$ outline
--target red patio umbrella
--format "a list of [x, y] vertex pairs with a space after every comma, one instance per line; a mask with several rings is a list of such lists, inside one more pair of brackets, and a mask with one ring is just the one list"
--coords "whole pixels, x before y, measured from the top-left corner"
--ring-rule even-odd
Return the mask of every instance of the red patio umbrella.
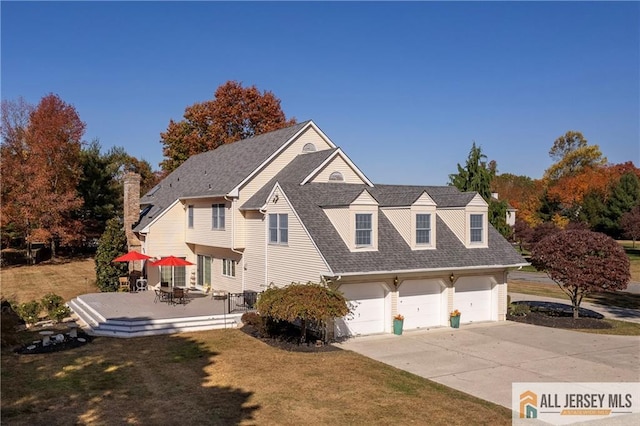
[[173, 286], [173, 268], [176, 266], [187, 266], [195, 264], [184, 259], [173, 256], [167, 256], [155, 262], [151, 263], [151, 266], [172, 266], [172, 288]]
[[137, 251], [133, 250], [113, 260], [115, 262], [123, 262], [134, 261], [147, 260], [152, 258], [152, 257], [141, 253]]
[[156, 261], [151, 264], [153, 266], [186, 266], [193, 265], [195, 264], [184, 259], [173, 256], [168, 256], [160, 259], [161, 260]]

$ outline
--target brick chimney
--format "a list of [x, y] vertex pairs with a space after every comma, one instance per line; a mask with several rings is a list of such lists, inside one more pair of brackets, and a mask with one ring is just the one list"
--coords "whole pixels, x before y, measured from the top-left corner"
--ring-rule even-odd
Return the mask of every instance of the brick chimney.
[[124, 178], [124, 224], [128, 247], [128, 251], [135, 250], [140, 251], [141, 247], [141, 242], [133, 232], [133, 226], [138, 222], [140, 214], [140, 185], [141, 177], [138, 173], [128, 172]]

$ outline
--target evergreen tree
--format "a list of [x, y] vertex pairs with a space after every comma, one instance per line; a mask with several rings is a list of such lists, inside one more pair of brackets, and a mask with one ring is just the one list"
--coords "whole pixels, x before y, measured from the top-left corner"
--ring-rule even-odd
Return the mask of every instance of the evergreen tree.
[[606, 203], [606, 207], [602, 221], [607, 234], [615, 238], [620, 238], [622, 231], [620, 224], [620, 220], [625, 213], [631, 211], [634, 207], [640, 203], [640, 180], [636, 174], [632, 173], [624, 173], [616, 185], [612, 187], [610, 194]]
[[492, 198], [491, 187], [491, 183], [496, 174], [496, 163], [493, 161], [487, 163], [487, 157], [482, 152], [481, 148], [473, 142], [465, 167], [457, 164], [458, 173], [449, 175], [450, 185], [454, 186], [463, 192], [476, 192], [489, 204], [489, 221], [501, 234], [507, 238], [512, 234], [512, 228], [506, 223], [507, 203], [504, 201], [499, 201]]
[[100, 238], [95, 258], [96, 269], [97, 285], [103, 292], [117, 291], [118, 287], [118, 278], [126, 274], [128, 270], [128, 263], [114, 262], [112, 260], [127, 252], [127, 244], [125, 232], [122, 222], [117, 218], [113, 218], [107, 221], [107, 225], [105, 231]]

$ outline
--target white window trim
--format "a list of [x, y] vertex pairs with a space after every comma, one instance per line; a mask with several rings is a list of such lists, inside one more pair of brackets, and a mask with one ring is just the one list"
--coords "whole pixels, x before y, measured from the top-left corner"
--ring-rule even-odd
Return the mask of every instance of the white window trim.
[[225, 277], [231, 278], [235, 278], [236, 276], [236, 261], [231, 259], [222, 259], [222, 275]]
[[[410, 209], [411, 219], [411, 234], [408, 241], [410, 241], [413, 250], [431, 250], [436, 248], [437, 237], [436, 226], [436, 221], [437, 213], [435, 207], [426, 207], [422, 206], [416, 208], [415, 206]], [[421, 214], [430, 215], [430, 240], [428, 244], [422, 243], [417, 243], [417, 215]]]
[[[352, 249], [354, 251], [373, 251], [377, 250], [377, 234], [378, 220], [377, 216], [378, 212], [369, 210], [355, 210], [351, 212], [351, 227]], [[371, 243], [367, 245], [357, 244], [357, 234], [356, 221], [357, 215], [371, 215], [371, 228], [370, 233]]]
[[[466, 231], [466, 244], [468, 248], [484, 248], [488, 247], [488, 212], [485, 210], [467, 210], [466, 215], [466, 225], [465, 223]], [[482, 241], [471, 241], [471, 215], [478, 215], [482, 217]]]
[[[278, 245], [287, 246], [289, 243], [289, 217], [288, 213], [269, 213], [267, 226], [268, 230], [267, 238], [270, 245]], [[283, 228], [281, 225], [281, 217], [287, 217], [287, 227]], [[271, 227], [271, 220], [272, 214], [276, 219], [276, 227], [274, 228]], [[274, 242], [271, 238], [271, 233], [272, 229], [276, 229], [276, 239]], [[286, 229], [287, 236], [287, 240], [283, 242], [282, 239], [282, 231]]]

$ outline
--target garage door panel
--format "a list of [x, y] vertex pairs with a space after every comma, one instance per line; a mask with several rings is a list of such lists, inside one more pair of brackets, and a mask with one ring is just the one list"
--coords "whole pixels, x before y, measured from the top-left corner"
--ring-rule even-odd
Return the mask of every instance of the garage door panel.
[[491, 320], [492, 306], [492, 284], [489, 278], [480, 276], [478, 277], [462, 277], [455, 283], [454, 304], [454, 309], [458, 309], [462, 313], [460, 322], [465, 323]]
[[341, 286], [339, 290], [344, 294], [346, 299], [349, 300], [352, 310], [350, 314], [342, 318], [336, 319], [335, 326], [336, 337], [341, 337], [372, 334], [384, 332], [385, 304], [385, 291], [380, 283], [363, 283], [361, 284], [349, 284]]
[[398, 299], [398, 313], [405, 317], [404, 324], [404, 329], [413, 329], [430, 327], [440, 325], [441, 321], [442, 303], [442, 286], [438, 280], [407, 280], [400, 285]]

